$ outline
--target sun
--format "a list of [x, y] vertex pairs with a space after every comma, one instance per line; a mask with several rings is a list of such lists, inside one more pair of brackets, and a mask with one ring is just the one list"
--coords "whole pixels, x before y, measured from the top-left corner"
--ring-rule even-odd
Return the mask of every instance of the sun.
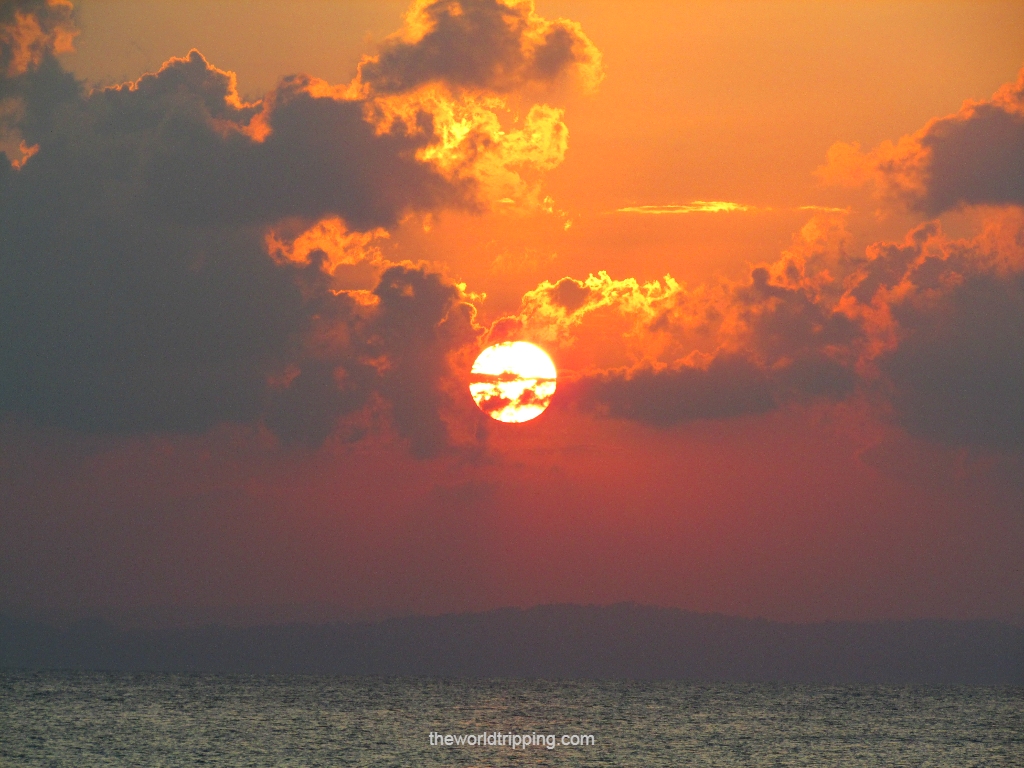
[[496, 420], [508, 423], [522, 423], [538, 417], [548, 406], [555, 391], [557, 374], [555, 367], [547, 353], [537, 346], [527, 342], [515, 341], [496, 344], [482, 351], [473, 365], [469, 389], [474, 400], [480, 409]]

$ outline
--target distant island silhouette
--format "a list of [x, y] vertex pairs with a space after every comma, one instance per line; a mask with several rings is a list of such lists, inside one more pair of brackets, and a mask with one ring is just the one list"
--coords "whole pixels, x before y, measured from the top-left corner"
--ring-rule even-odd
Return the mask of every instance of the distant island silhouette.
[[1024, 685], [1024, 628], [991, 621], [918, 620], [863, 622], [785, 623], [631, 604], [607, 606], [553, 605], [427, 617], [417, 616], [358, 623], [303, 624], [299, 623], [245, 627], [214, 625], [177, 629], [119, 629], [102, 621], [80, 621], [62, 628], [0, 615], [0, 667], [7, 669], [44, 669], [474, 677], [668, 679], [706, 681]]

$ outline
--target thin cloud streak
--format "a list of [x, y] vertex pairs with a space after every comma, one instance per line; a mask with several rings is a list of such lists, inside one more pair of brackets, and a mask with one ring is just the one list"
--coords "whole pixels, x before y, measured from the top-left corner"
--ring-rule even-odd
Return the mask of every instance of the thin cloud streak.
[[693, 213], [708, 213], [746, 211], [757, 210], [752, 207], [733, 202], [721, 201], [706, 201], [696, 200], [689, 204], [650, 205], [632, 206], [617, 209], [617, 213], [629, 213], [653, 215], [667, 215]]
[[839, 207], [835, 207], [812, 205], [806, 205], [804, 206], [800, 206], [795, 210], [806, 211], [811, 211], [825, 213], [839, 213], [848, 214], [852, 212], [852, 207], [847, 207], [843, 208]]
[[688, 204], [647, 205], [631, 206], [616, 209], [615, 213], [624, 213], [648, 215], [671, 215], [697, 213], [748, 212], [757, 212], [779, 210], [810, 211], [824, 213], [838, 213], [849, 214], [852, 210], [849, 206], [845, 208], [815, 205], [808, 205], [779, 209], [771, 207], [761, 207], [726, 201], [708, 201], [696, 200]]

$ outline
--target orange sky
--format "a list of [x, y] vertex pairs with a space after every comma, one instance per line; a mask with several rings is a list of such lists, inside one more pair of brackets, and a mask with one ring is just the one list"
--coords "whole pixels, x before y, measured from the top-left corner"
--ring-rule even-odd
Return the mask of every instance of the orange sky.
[[[608, 603], [623, 600], [786, 620], [993, 617], [1024, 622], [1023, 390], [1020, 371], [1023, 203], [1013, 161], [1024, 102], [1011, 85], [1024, 64], [1024, 5], [1015, 2], [535, 2], [541, 32], [523, 32], [527, 51], [564, 18], [574, 46], [553, 77], [531, 58], [482, 82], [458, 56], [425, 86], [416, 80], [423, 60], [402, 70], [400, 29], [407, 2], [78, 2], [74, 50], [59, 64], [92, 89], [136, 80], [196, 48], [205, 58], [182, 61], [110, 99], [95, 125], [118, 122], [122, 144], [98, 143], [96, 166], [145, 145], [137, 171], [93, 181], [72, 140], [54, 150], [28, 119], [0, 110], [0, 147], [13, 156], [22, 137], [40, 147], [10, 171], [10, 195], [55, 200], [81, 175], [88, 199], [102, 200], [80, 240], [134, 255], [81, 275], [98, 297], [98, 310], [80, 287], [74, 249], [38, 232], [0, 244], [13, 283], [47, 271], [18, 267], [21, 249], [52, 252], [71, 286], [26, 299], [20, 312], [47, 317], [44, 297], [64, 297], [52, 325], [28, 323], [0, 345], [14, 362], [22, 349], [57, 349], [52, 366], [0, 385], [0, 609], [36, 616], [326, 618], [476, 610], [547, 602]], [[549, 413], [523, 426], [489, 424], [475, 412], [463, 387], [474, 353], [489, 339], [527, 337], [547, 347], [564, 377]], [[423, 145], [401, 147], [368, 171], [343, 148], [417, 139], [414, 106], [444, 125], [445, 107], [494, 132], [467, 155], [466, 144], [425, 157]], [[994, 191], [963, 169], [926, 164], [958, 149], [959, 125], [980, 126], [993, 114], [1008, 125], [992, 168], [1008, 168], [1008, 182]], [[181, 133], [173, 118], [132, 135], [140, 103], [180, 69], [182, 104], [213, 87], [215, 107], [202, 113], [207, 133]], [[173, 376], [153, 383], [131, 362], [122, 369], [122, 349], [162, 370], [165, 351], [244, 324], [203, 356], [203, 372], [166, 352]], [[329, 132], [350, 126], [346, 105], [378, 109], [376, 139], [367, 125], [355, 140]], [[230, 291], [233, 271], [253, 269], [253, 294], [265, 289], [274, 300], [255, 308]], [[656, 214], [619, 209], [726, 201], [738, 210]], [[193, 191], [226, 201], [222, 217], [242, 221], [235, 230], [187, 204]], [[226, 114], [219, 70], [235, 73], [242, 100], [265, 101]], [[171, 299], [110, 287], [157, 280], [185, 286]], [[7, 75], [30, 117], [36, 107], [33, 72]], [[218, 382], [257, 380], [262, 389], [236, 408]], [[560, 109], [536, 112], [537, 126], [569, 131], [562, 157], [554, 138], [527, 129], [534, 104]], [[180, 178], [158, 164], [180, 146], [196, 167]], [[837, 142], [860, 144], [849, 165], [822, 170]], [[554, 288], [563, 277], [579, 281], [580, 305], [560, 306]], [[441, 309], [399, 311], [403, 295], [436, 296]], [[248, 331], [282, 340], [255, 363]], [[211, 306], [215, 320], [181, 342], [178, 332]], [[256, 267], [232, 250], [240, 242], [266, 246]], [[407, 269], [393, 295], [376, 283], [385, 270]], [[113, 348], [114, 369], [93, 371], [88, 359]], [[166, 252], [131, 249], [180, 237]], [[280, 80], [304, 73], [327, 82]]]

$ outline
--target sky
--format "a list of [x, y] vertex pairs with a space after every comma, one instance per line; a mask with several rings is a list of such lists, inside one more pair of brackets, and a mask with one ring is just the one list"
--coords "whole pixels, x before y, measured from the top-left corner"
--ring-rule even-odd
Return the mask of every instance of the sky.
[[[98, 617], [126, 624], [366, 619], [556, 603], [609, 604], [624, 601], [786, 621], [946, 618], [1024, 622], [1024, 38], [1024, 4], [1006, 2], [605, 2], [598, 0], [235, 1], [0, 0], [0, 612], [52, 622]], [[475, 407], [468, 388], [473, 359], [491, 343], [523, 340], [545, 348], [559, 371], [549, 410], [526, 424], [499, 424]]]

